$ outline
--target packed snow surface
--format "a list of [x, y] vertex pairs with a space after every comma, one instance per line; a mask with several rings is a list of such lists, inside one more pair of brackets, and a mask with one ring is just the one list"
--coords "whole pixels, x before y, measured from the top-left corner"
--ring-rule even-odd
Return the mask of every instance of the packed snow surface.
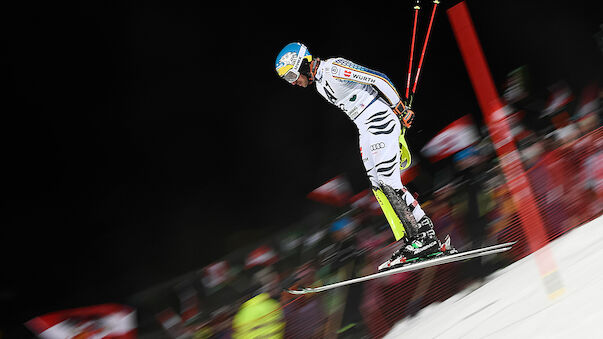
[[[464, 290], [443, 302], [430, 305], [413, 317], [404, 319], [394, 326], [385, 338], [591, 338], [603, 338], [603, 240], [603, 216], [575, 229], [540, 250], [505, 268], [489, 276], [483, 284]], [[557, 269], [550, 274], [543, 274], [540, 268], [549, 265]]]

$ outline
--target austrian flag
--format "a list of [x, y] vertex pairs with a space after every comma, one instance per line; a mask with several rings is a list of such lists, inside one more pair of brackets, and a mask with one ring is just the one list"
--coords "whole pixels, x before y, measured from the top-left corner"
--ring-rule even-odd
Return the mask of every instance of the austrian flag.
[[349, 70], [344, 70], [344, 72], [343, 72], [345, 77], [350, 77], [351, 75], [351, 71]]
[[49, 339], [82, 338], [95, 339], [132, 339], [136, 338], [136, 314], [135, 310], [127, 306], [116, 304], [104, 304], [99, 305], [53, 312], [35, 318], [27, 322], [25, 325], [40, 338]]
[[421, 151], [432, 162], [436, 162], [452, 155], [470, 146], [479, 141], [479, 134], [470, 116], [466, 115], [461, 118], [453, 122], [441, 131], [430, 141], [425, 145]]
[[307, 195], [307, 198], [321, 203], [341, 207], [346, 205], [350, 199], [352, 190], [351, 185], [347, 179], [343, 175], [339, 175], [314, 190]]

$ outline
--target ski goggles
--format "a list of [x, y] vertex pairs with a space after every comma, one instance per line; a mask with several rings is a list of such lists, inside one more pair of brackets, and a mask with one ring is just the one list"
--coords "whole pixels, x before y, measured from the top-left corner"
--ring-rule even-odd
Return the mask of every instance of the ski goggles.
[[290, 83], [293, 83], [299, 79], [300, 74], [299, 72], [294, 70], [295, 69], [291, 69], [285, 73], [282, 77], [284, 80]]

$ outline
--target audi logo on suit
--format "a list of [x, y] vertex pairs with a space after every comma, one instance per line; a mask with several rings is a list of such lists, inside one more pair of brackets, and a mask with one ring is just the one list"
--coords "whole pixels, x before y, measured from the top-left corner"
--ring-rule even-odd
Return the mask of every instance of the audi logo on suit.
[[386, 146], [384, 142], [378, 142], [380, 143], [372, 144], [370, 146], [371, 151], [375, 151], [386, 147]]

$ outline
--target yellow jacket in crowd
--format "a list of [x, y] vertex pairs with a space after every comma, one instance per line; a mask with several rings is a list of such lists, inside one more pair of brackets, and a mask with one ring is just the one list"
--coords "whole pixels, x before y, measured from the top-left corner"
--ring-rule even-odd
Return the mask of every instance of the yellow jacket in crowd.
[[267, 293], [263, 293], [254, 297], [242, 304], [233, 320], [233, 339], [264, 338], [272, 338], [276, 339], [284, 337], [285, 329], [285, 319], [281, 308], [280, 303], [271, 298]]

